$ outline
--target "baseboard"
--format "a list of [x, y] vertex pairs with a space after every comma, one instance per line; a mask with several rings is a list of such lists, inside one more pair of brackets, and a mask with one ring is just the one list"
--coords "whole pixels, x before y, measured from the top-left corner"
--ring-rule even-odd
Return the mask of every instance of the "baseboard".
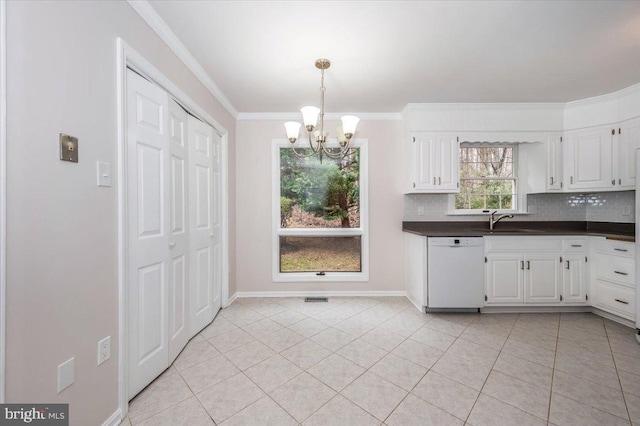
[[336, 297], [406, 297], [406, 291], [271, 291], [269, 292], [236, 292], [231, 300], [236, 298], [263, 297], [261, 298], [276, 297], [302, 297], [313, 296]]
[[224, 308], [228, 307], [238, 298], [238, 294], [237, 292], [230, 296], [227, 302], [226, 306], [222, 307]]
[[424, 313], [424, 306], [421, 304], [423, 303], [418, 303], [410, 294], [408, 291], [406, 294], [407, 299], [421, 312]]
[[573, 313], [590, 312], [592, 311], [590, 306], [527, 306], [523, 305], [521, 306], [490, 306], [481, 308], [481, 313], [562, 313], [560, 312]]
[[101, 425], [104, 426], [119, 426], [122, 420], [121, 415], [121, 409], [119, 408]]
[[622, 318], [616, 315], [599, 309], [592, 306], [591, 312], [595, 314], [610, 320], [632, 328], [636, 328], [635, 322], [627, 319]]

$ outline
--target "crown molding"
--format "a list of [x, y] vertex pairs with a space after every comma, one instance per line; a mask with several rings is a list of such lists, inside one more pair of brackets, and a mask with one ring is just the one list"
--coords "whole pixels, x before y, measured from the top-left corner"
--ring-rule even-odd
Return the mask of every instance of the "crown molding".
[[215, 83], [200, 64], [193, 56], [180, 40], [153, 8], [147, 0], [126, 0], [130, 5], [156, 33], [198, 79], [209, 91], [220, 104], [235, 118], [238, 116], [238, 112], [227, 97]]
[[555, 109], [562, 110], [566, 105], [566, 103], [557, 102], [547, 103], [521, 103], [516, 102], [512, 103], [408, 103], [403, 110], [401, 114], [414, 111], [425, 111], [436, 110], [440, 111], [447, 110], [465, 110], [476, 109], [489, 110], [508, 109], [512, 110], [516, 109], [525, 110], [551, 110]]
[[568, 102], [564, 105], [567, 107], [576, 107], [588, 105], [593, 104], [598, 104], [617, 100], [618, 99], [623, 96], [636, 94], [640, 94], [640, 82], [635, 84], [627, 87], [614, 92], [609, 93], [588, 98]]
[[[258, 112], [256, 113], [239, 113], [236, 117], [237, 120], [276, 120], [280, 121], [289, 120], [301, 120], [301, 112], [270, 113], [264, 112]], [[361, 119], [370, 121], [377, 120], [402, 120], [402, 113], [349, 113], [357, 116]], [[329, 120], [340, 120], [341, 117], [348, 113], [325, 113], [324, 119]]]

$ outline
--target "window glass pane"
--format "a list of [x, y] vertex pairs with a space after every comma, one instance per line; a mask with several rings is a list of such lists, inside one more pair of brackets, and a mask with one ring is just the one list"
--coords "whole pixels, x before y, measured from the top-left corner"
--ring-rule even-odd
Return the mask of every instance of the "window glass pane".
[[361, 272], [361, 237], [288, 237], [280, 236], [280, 272]]
[[[306, 158], [299, 158], [291, 148], [280, 148], [280, 195], [281, 228], [358, 228], [360, 224], [360, 163], [360, 148], [353, 148], [345, 158], [335, 159], [324, 156], [321, 162], [317, 155]], [[311, 153], [310, 149], [297, 150], [306, 154]]]
[[460, 147], [460, 192], [455, 198], [455, 209], [516, 209], [516, 179], [514, 163], [514, 148], [510, 146], [464, 146]]

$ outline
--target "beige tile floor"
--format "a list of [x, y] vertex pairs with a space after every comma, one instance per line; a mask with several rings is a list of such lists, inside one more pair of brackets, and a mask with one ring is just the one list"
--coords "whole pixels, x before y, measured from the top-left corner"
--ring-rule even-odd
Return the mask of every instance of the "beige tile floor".
[[364, 298], [333, 298], [327, 303], [305, 303], [299, 298], [261, 298], [239, 299], [218, 314], [214, 322], [191, 341], [169, 369], [132, 400], [124, 425], [343, 425], [558, 425], [640, 425], [640, 346], [635, 341], [634, 330], [592, 314], [423, 314], [402, 297]]

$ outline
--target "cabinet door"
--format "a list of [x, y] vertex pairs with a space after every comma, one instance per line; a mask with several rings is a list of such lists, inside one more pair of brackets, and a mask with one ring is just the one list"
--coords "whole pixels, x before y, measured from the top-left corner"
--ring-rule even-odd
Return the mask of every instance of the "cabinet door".
[[415, 146], [415, 157], [413, 160], [414, 164], [413, 189], [419, 191], [426, 191], [424, 190], [435, 191], [437, 180], [435, 174], [436, 145], [434, 142], [434, 138], [433, 134], [425, 133], [418, 133], [413, 135], [412, 139]]
[[561, 134], [551, 134], [548, 139], [547, 162], [547, 180], [546, 187], [548, 191], [560, 191], [562, 188], [562, 142], [563, 138]]
[[514, 304], [523, 302], [523, 275], [524, 261], [522, 256], [517, 254], [495, 254], [487, 256], [486, 271], [486, 296], [487, 304]]
[[435, 154], [436, 166], [435, 170], [436, 182], [436, 190], [445, 192], [459, 192], [459, 144], [455, 134], [446, 133], [444, 134], [438, 134], [435, 138]]
[[588, 281], [586, 259], [585, 254], [578, 254], [574, 255], [565, 255], [563, 265], [563, 288], [562, 293], [564, 304], [587, 304], [587, 285]]
[[630, 120], [626, 121], [616, 128], [616, 135], [614, 141], [614, 163], [617, 167], [614, 171], [614, 177], [617, 178], [616, 185], [622, 189], [635, 189], [636, 177], [636, 152], [640, 147], [640, 118]]
[[560, 303], [561, 276], [560, 263], [560, 253], [550, 253], [548, 254], [538, 254], [525, 256], [525, 272], [524, 276], [525, 296], [525, 303]]
[[568, 190], [589, 189], [612, 189], [612, 142], [611, 127], [601, 127], [593, 129], [576, 131], [567, 133], [567, 139], [564, 143], [564, 163], [566, 170], [565, 184]]

